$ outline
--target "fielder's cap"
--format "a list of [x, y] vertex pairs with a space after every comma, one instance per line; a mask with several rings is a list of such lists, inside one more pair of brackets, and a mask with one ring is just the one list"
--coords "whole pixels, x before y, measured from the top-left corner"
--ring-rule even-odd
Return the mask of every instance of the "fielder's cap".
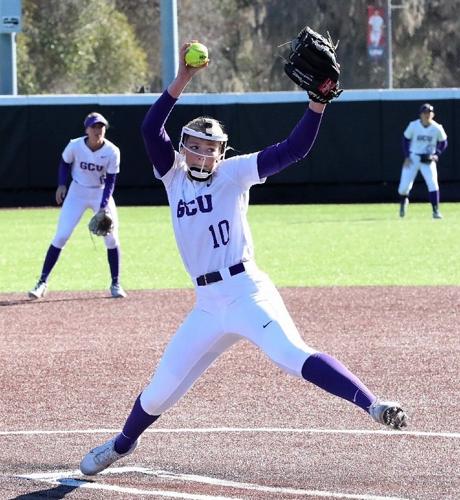
[[98, 123], [100, 123], [106, 126], [107, 127], [108, 126], [108, 122], [104, 117], [104, 116], [98, 113], [91, 113], [85, 118], [84, 125], [85, 128], [90, 127]]
[[430, 104], [428, 103], [424, 103], [420, 108], [419, 112], [421, 113], [426, 112], [432, 112], [434, 111], [434, 107]]

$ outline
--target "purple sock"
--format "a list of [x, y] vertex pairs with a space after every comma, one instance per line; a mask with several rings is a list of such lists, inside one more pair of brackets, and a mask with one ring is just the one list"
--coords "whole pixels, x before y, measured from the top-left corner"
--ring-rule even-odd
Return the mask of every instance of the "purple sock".
[[143, 410], [140, 401], [140, 397], [139, 395], [135, 402], [132, 410], [126, 421], [121, 434], [117, 438], [115, 442], [114, 448], [117, 453], [122, 454], [127, 452], [142, 433], [153, 423], [158, 419], [160, 415], [150, 415]]
[[112, 249], [107, 249], [107, 253], [110, 270], [112, 280], [112, 284], [118, 284], [119, 278], [120, 251], [118, 246]]
[[440, 199], [440, 195], [439, 190], [435, 191], [430, 191], [429, 194], [429, 200], [432, 205], [433, 209], [437, 209], [439, 205]]
[[56, 263], [59, 257], [61, 249], [54, 246], [50, 245], [45, 258], [41, 275], [40, 280], [46, 282], [48, 277]]
[[341, 363], [330, 355], [323, 353], [317, 353], [308, 357], [302, 368], [302, 375], [304, 379], [331, 393], [355, 404], [367, 412], [369, 407], [376, 400], [376, 396], [354, 375]]

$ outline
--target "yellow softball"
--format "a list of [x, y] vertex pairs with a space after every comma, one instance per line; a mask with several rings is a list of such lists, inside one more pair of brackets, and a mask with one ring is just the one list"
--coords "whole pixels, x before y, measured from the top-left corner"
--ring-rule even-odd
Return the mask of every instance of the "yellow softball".
[[195, 67], [199, 67], [205, 65], [209, 61], [208, 54], [208, 50], [206, 46], [198, 42], [193, 42], [188, 48], [185, 55], [185, 61], [188, 66]]

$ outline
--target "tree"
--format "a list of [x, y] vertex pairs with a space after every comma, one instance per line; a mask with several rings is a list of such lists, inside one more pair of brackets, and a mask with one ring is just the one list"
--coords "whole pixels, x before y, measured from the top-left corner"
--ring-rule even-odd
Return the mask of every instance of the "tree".
[[125, 15], [116, 10], [112, 2], [108, 0], [87, 0], [83, 2], [76, 0], [38, 2], [33, 0], [25, 0], [23, 4], [24, 32], [18, 35], [18, 87], [20, 93], [110, 93], [134, 91], [147, 81], [147, 69], [146, 54], [140, 47]]
[[460, 76], [460, 70], [457, 62], [460, 55], [459, 32], [459, 24], [460, 0], [453, 0], [446, 2], [439, 0], [406, 0], [403, 4], [405, 8], [398, 13], [395, 24], [394, 63], [395, 85], [399, 87], [457, 87]]
[[161, 72], [162, 66], [160, 58], [161, 49], [160, 10], [160, 4], [159, 0], [115, 0], [116, 8], [126, 16], [134, 30], [139, 43], [146, 54], [148, 67], [148, 75], [146, 83], [146, 91], [159, 92], [162, 90]]
[[[196, 38], [209, 47], [211, 60], [209, 71], [198, 74], [187, 88], [189, 92], [234, 92], [295, 90], [295, 85], [284, 75], [283, 62], [287, 47], [283, 45], [307, 24], [323, 34], [329, 31], [334, 40], [340, 39], [338, 57], [342, 65], [341, 84], [345, 89], [384, 88], [387, 80], [385, 60], [370, 60], [367, 49], [367, 8], [369, 4], [386, 9], [387, 0], [178, 0], [179, 43]], [[135, 92], [142, 86], [153, 92], [162, 92], [161, 61], [160, 0], [23, 0], [24, 32], [18, 35], [18, 86], [21, 93]], [[460, 19], [460, 0], [392, 0], [405, 8], [393, 10], [393, 82], [395, 87], [455, 87], [460, 78], [460, 68], [457, 63], [460, 56]]]

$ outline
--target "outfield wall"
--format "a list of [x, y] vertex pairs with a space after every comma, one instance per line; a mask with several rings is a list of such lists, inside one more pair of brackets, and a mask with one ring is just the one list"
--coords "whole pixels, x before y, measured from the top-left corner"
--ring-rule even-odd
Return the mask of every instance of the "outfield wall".
[[[401, 138], [406, 124], [417, 117], [420, 104], [428, 101], [435, 106], [436, 118], [445, 128], [449, 138], [449, 145], [438, 167], [442, 200], [447, 201], [460, 201], [460, 136], [460, 89], [410, 89], [406, 90], [387, 90], [347, 91], [327, 108], [316, 143], [307, 159], [268, 180], [265, 185], [252, 188], [252, 203], [378, 202], [395, 201], [402, 159]], [[147, 110], [159, 94], [138, 94], [132, 95], [0, 96], [0, 206], [37, 206], [53, 204], [60, 156], [69, 139], [83, 135], [82, 119], [91, 111], [100, 111], [112, 124], [106, 136], [121, 148], [122, 160], [115, 197], [119, 205], [164, 204], [166, 200], [161, 183], [153, 178], [152, 170], [145, 152], [140, 132], [140, 125]], [[230, 145], [238, 152], [245, 153], [255, 151], [285, 138], [306, 108], [306, 94], [301, 92], [271, 92], [247, 94], [185, 94], [168, 119], [167, 129], [173, 141], [177, 145], [181, 127], [187, 121], [204, 113], [225, 122], [230, 138]], [[414, 199], [426, 200], [426, 189], [420, 177], [414, 188]]]

